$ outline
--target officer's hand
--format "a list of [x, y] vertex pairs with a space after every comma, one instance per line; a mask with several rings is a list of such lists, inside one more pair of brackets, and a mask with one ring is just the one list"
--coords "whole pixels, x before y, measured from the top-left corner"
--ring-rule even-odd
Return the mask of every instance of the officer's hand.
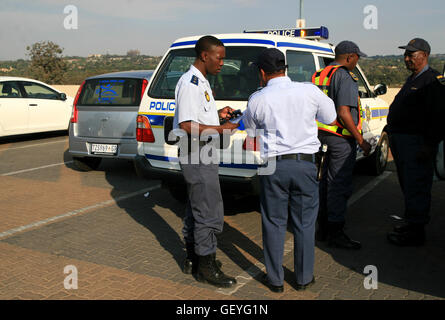
[[219, 118], [222, 119], [227, 119], [225, 120], [232, 118], [231, 113], [236, 110], [228, 106], [227, 106], [223, 108], [219, 110], [218, 109]]
[[220, 126], [224, 129], [222, 130], [233, 130], [239, 127], [240, 124], [238, 123], [233, 123], [229, 121], [226, 122], [222, 125]]
[[371, 148], [372, 148], [370, 143], [369, 143], [365, 140], [363, 140], [362, 143], [359, 144], [360, 147], [363, 151], [364, 152], [364, 156], [368, 156], [370, 154]]

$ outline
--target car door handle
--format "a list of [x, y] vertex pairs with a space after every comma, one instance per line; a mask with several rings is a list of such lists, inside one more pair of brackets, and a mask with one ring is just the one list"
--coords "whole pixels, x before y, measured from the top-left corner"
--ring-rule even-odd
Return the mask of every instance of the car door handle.
[[39, 106], [36, 104], [29, 104], [29, 106]]

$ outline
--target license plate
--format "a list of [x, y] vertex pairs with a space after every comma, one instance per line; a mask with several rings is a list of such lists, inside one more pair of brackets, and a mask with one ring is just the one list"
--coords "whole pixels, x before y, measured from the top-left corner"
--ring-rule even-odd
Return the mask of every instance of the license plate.
[[117, 145], [115, 144], [92, 144], [92, 150], [91, 148], [92, 153], [111, 154], [116, 154], [117, 152]]

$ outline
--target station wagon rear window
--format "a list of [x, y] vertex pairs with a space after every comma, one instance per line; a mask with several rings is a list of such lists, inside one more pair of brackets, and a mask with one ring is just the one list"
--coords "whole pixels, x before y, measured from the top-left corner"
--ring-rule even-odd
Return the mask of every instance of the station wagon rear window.
[[[208, 75], [207, 79], [212, 87], [214, 96], [216, 100], [247, 100], [252, 93], [256, 91], [259, 86], [258, 68], [251, 64], [254, 63], [264, 47], [241, 47], [226, 47], [226, 57], [220, 73], [216, 75]], [[189, 49], [179, 49], [170, 51], [168, 55], [156, 76], [150, 88], [149, 95], [154, 98], [175, 99], [175, 87], [180, 77], [189, 70], [195, 59], [195, 50], [191, 48]]]
[[80, 96], [78, 105], [83, 106], [139, 106], [141, 99], [142, 79], [104, 78], [102, 79], [95, 79], [87, 80], [83, 88]]

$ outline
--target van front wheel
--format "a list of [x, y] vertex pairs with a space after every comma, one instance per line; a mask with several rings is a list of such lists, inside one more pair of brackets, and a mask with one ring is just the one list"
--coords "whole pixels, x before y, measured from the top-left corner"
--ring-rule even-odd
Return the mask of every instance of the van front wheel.
[[382, 132], [382, 135], [378, 144], [373, 154], [369, 157], [367, 165], [369, 166], [370, 173], [377, 176], [381, 174], [385, 171], [387, 164], [389, 149], [389, 141], [388, 136], [386, 132]]

